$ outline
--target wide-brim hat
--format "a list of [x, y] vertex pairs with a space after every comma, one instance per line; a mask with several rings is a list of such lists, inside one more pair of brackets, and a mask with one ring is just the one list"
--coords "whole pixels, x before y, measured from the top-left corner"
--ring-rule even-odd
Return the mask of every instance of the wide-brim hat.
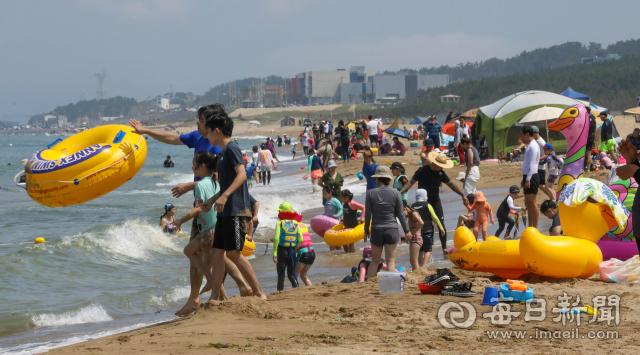
[[394, 178], [389, 167], [385, 166], [378, 166], [377, 168], [376, 166], [375, 174], [371, 176], [374, 178], [387, 178], [393, 180]]
[[446, 169], [451, 168], [454, 166], [453, 161], [447, 158], [445, 154], [438, 152], [434, 152], [429, 153], [428, 157], [431, 162], [441, 167]]

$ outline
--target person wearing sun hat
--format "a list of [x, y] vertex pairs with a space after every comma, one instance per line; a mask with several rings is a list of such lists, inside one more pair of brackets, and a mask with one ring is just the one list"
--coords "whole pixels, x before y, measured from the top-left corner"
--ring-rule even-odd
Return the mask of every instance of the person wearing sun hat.
[[367, 275], [368, 279], [374, 278], [377, 273], [377, 266], [380, 262], [384, 248], [387, 265], [387, 270], [395, 271], [395, 257], [397, 245], [400, 240], [398, 220], [406, 238], [411, 239], [412, 235], [407, 226], [403, 205], [400, 193], [389, 184], [394, 178], [389, 167], [385, 166], [378, 166], [373, 177], [376, 181], [377, 187], [366, 192], [365, 209], [365, 223], [364, 227], [365, 233], [364, 240], [365, 244], [370, 236], [371, 238], [372, 252], [372, 262], [368, 270]]
[[441, 246], [444, 254], [447, 254], [446, 245], [446, 230], [444, 222], [444, 213], [440, 197], [440, 186], [443, 182], [453, 191], [462, 197], [462, 201], [467, 206], [468, 200], [463, 194], [459, 187], [454, 184], [447, 175], [444, 170], [453, 167], [453, 163], [444, 153], [432, 152], [428, 156], [431, 163], [418, 169], [410, 180], [408, 185], [405, 185], [400, 192], [402, 193], [407, 192], [418, 181], [418, 189], [425, 189], [428, 194], [428, 201], [431, 205], [439, 218], [443, 228], [440, 232], [440, 236]]
[[[285, 270], [293, 288], [298, 287], [298, 282], [294, 272], [295, 262], [295, 251], [298, 245], [303, 244], [303, 235], [297, 221], [292, 219], [288, 219], [284, 218], [279, 220], [274, 228], [275, 232], [273, 248], [273, 260], [277, 265], [277, 272], [278, 276], [277, 285], [277, 290], [281, 292], [284, 288], [284, 282]], [[282, 212], [293, 212], [293, 208], [291, 204], [287, 202], [283, 202], [274, 210]], [[279, 214], [279, 218], [284, 215], [286, 214]], [[286, 217], [290, 217], [287, 213]]]

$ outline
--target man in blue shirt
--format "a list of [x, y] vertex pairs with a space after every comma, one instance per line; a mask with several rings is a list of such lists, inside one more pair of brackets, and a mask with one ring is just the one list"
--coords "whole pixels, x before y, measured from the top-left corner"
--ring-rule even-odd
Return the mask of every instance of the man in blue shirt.
[[608, 119], [608, 115], [606, 111], [601, 112], [599, 117], [603, 122], [601, 130], [601, 139], [600, 152], [604, 151], [610, 153], [608, 154], [614, 158], [615, 164], [618, 164], [618, 158], [615, 152], [615, 142], [613, 138], [613, 129], [612, 122]]
[[[220, 147], [216, 146], [212, 146], [204, 135], [206, 135], [205, 125], [206, 121], [205, 117], [205, 113], [209, 111], [217, 111], [224, 108], [219, 104], [200, 107], [198, 113], [197, 130], [190, 133], [180, 135], [173, 132], [152, 130], [143, 126], [135, 119], [130, 120], [130, 124], [134, 129], [133, 133], [150, 136], [160, 142], [171, 145], [185, 145], [189, 148], [194, 150], [194, 154], [205, 149], [217, 156], [221, 151]], [[191, 292], [190, 296], [184, 307], [175, 314], [180, 317], [186, 317], [195, 311], [198, 307], [200, 290], [202, 283], [203, 274], [192, 264], [190, 268]], [[240, 272], [234, 264], [226, 257], [225, 262], [226, 272], [235, 280], [239, 287], [241, 296], [245, 296], [251, 294], [251, 289], [244, 281]], [[194, 176], [194, 181], [189, 183], [182, 183], [172, 188], [172, 193], [175, 198], [179, 197], [190, 191], [195, 191], [196, 182], [201, 179], [198, 177]], [[199, 230], [196, 219], [194, 217], [191, 228], [191, 240], [199, 234]], [[226, 294], [221, 290], [221, 298], [226, 298]], [[212, 245], [205, 246], [208, 254]]]
[[427, 132], [428, 138], [432, 139], [434, 143], [436, 148], [440, 148], [440, 142], [443, 142], [442, 135], [442, 127], [437, 121], [435, 116], [431, 116], [429, 122], [424, 125]]

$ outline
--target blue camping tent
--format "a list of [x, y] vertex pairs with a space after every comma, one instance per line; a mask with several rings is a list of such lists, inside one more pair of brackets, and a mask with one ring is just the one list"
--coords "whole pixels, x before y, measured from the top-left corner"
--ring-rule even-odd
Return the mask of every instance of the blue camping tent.
[[570, 87], [568, 87], [565, 91], [561, 93], [561, 95], [575, 99], [580, 100], [586, 101], [590, 101], [590, 96], [574, 91], [571, 87]]
[[410, 124], [420, 124], [424, 121], [419, 117], [416, 117], [412, 122], [411, 120]]

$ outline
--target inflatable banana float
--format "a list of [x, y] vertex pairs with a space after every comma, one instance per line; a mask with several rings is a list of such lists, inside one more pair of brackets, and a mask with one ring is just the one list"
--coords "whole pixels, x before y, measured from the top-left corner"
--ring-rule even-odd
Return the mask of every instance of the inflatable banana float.
[[494, 236], [488, 237], [484, 242], [478, 242], [475, 237], [472, 231], [462, 225], [456, 229], [454, 236], [454, 247], [449, 253], [449, 260], [461, 269], [476, 271], [490, 272], [502, 278], [518, 278], [522, 275], [530, 273], [520, 257], [519, 246], [519, 240], [501, 240]]
[[325, 243], [330, 246], [338, 247], [354, 243], [358, 241], [363, 240], [364, 236], [364, 224], [360, 224], [354, 228], [346, 228], [341, 222], [325, 232], [324, 237]]
[[81, 132], [58, 143], [54, 142], [47, 149], [39, 151], [31, 156], [25, 167], [27, 192], [32, 199], [42, 205], [50, 207], [66, 207], [86, 202], [106, 194], [122, 185], [136, 174], [145, 162], [147, 151], [146, 141], [142, 136], [131, 132], [131, 127], [120, 125], [107, 125]]

